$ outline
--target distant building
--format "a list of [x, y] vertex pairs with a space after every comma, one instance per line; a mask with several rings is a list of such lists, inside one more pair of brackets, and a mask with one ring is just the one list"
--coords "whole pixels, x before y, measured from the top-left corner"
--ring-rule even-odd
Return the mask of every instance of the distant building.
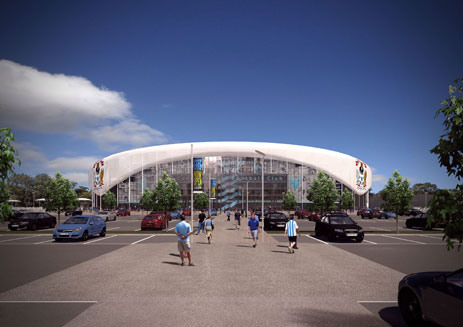
[[212, 206], [217, 209], [236, 208], [246, 208], [246, 199], [249, 208], [261, 208], [261, 196], [262, 160], [264, 154], [264, 190], [265, 207], [281, 208], [283, 196], [288, 190], [294, 192], [299, 205], [307, 203], [307, 192], [318, 172], [322, 171], [333, 179], [339, 194], [346, 187], [354, 193], [355, 207], [369, 207], [368, 193], [372, 182], [372, 172], [369, 166], [361, 160], [342, 153], [318, 148], [286, 144], [255, 142], [202, 142], [154, 146], [131, 150], [111, 155], [96, 162], [89, 170], [89, 185], [92, 191], [93, 206], [100, 207], [100, 198], [108, 189], [116, 195], [118, 206], [137, 208], [144, 189], [154, 189], [158, 179], [164, 171], [177, 181], [182, 193], [182, 201], [180, 205], [185, 208], [190, 207], [191, 192], [192, 158], [195, 158], [193, 166], [197, 171], [194, 178], [195, 188], [199, 187], [208, 194], [211, 190], [211, 180], [215, 180], [216, 196]]

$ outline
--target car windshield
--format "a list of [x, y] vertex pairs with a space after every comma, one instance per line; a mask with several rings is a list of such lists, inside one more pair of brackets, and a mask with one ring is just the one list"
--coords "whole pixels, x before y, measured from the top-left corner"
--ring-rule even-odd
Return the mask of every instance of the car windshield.
[[20, 219], [26, 219], [35, 218], [36, 216], [36, 214], [30, 213], [27, 213], [23, 214], [21, 217], [20, 215]]
[[270, 214], [269, 217], [271, 219], [285, 219], [286, 217], [285, 218], [284, 214]]
[[331, 224], [354, 224], [354, 223], [350, 217], [331, 217], [330, 220]]
[[68, 219], [63, 223], [66, 224], [86, 224], [88, 220], [88, 218], [86, 217], [72, 217]]
[[100, 215], [105, 215], [109, 213], [105, 211], [101, 211], [97, 213]]

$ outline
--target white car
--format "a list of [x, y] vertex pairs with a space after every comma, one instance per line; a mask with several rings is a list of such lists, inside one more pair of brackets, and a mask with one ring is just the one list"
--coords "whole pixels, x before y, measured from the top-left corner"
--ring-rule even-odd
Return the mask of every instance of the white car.
[[100, 211], [99, 213], [98, 211], [98, 216], [101, 216], [106, 221], [111, 220], [115, 221], [116, 219], [116, 214], [114, 212], [104, 211]]

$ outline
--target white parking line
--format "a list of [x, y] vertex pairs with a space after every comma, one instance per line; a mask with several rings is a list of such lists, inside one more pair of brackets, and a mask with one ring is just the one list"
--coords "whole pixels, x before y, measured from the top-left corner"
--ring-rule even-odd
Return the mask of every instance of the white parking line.
[[365, 239], [363, 241], [371, 244], [375, 244], [376, 246], [377, 243], [370, 241], [369, 241]]
[[136, 244], [148, 239], [153, 237], [157, 235], [151, 235], [149, 236], [139, 240], [132, 243], [131, 244], [131, 245]]
[[390, 229], [381, 228], [375, 227], [369, 227], [369, 228], [383, 231], [390, 231]]
[[415, 243], [419, 244], [426, 245], [426, 243], [424, 243], [416, 241], [406, 239], [397, 237], [395, 237], [387, 235], [381, 235], [381, 236], [390, 238], [399, 240], [404, 241], [412, 242]]
[[11, 241], [24, 239], [36, 237], [40, 236], [42, 235], [34, 235], [32, 236], [22, 237], [18, 238], [10, 239], [0, 241], [0, 243], [2, 242], [6, 242]]
[[35, 243], [33, 244], [40, 244], [52, 242], [55, 240], [53, 239], [49, 240], [48, 240]]
[[0, 301], [0, 303], [98, 303], [98, 301]]
[[115, 227], [107, 229], [107, 231], [112, 230], [118, 229], [121, 227]]
[[118, 236], [116, 235], [111, 235], [113, 236], [104, 237], [96, 239], [91, 241], [85, 242], [82, 244], [88, 244], [100, 241], [107, 239], [108, 239]]
[[427, 235], [422, 235], [418, 234], [419, 236], [424, 237], [425, 237], [438, 240], [442, 240], [442, 237], [435, 237]]
[[306, 234], [305, 236], [309, 238], [313, 239], [324, 244], [330, 244], [328, 243], [318, 239]]
[[388, 301], [357, 301], [357, 303], [396, 303], [399, 301], [390, 300]]
[[139, 229], [133, 230], [136, 231], [141, 231], [140, 227]]

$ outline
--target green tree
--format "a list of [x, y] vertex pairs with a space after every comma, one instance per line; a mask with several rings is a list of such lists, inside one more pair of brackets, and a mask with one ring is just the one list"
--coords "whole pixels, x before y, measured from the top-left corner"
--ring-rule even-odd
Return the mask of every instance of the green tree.
[[114, 194], [109, 190], [103, 195], [102, 201], [103, 207], [106, 209], [111, 209], [111, 210], [115, 208], [117, 204], [116, 198]]
[[[440, 165], [446, 168], [448, 176], [454, 175], [460, 182], [463, 177], [463, 78], [459, 78], [454, 81], [454, 85], [449, 85], [449, 97], [441, 102], [442, 107], [437, 110], [435, 117], [436, 118], [442, 114], [444, 118], [444, 134], [440, 137], [439, 142], [430, 152], [437, 155]], [[449, 250], [454, 248], [454, 239], [458, 240], [458, 250], [460, 249], [463, 237], [463, 184], [457, 184], [455, 191], [441, 190], [435, 193], [432, 201], [431, 199], [428, 220], [428, 225], [432, 219], [441, 218], [446, 222], [446, 226], [444, 230], [444, 239]]]
[[[47, 188], [51, 178], [48, 174], [42, 173], [37, 175], [33, 178], [33, 194], [34, 200], [40, 198], [45, 198]], [[90, 198], [92, 197], [87, 197]]]
[[12, 214], [11, 208], [8, 202], [9, 197], [9, 193], [7, 185], [7, 180], [10, 174], [14, 173], [14, 167], [16, 164], [20, 165], [21, 163], [18, 157], [17, 151], [13, 147], [12, 143], [14, 140], [14, 136], [10, 128], [0, 128], [0, 218], [3, 224], [7, 216]]
[[414, 195], [413, 191], [410, 187], [410, 184], [407, 178], [402, 177], [397, 170], [395, 170], [392, 177], [390, 177], [386, 186], [381, 193], [381, 197], [385, 202], [384, 207], [387, 211], [391, 211], [396, 213], [396, 230], [399, 234], [398, 216], [407, 210], [411, 208], [410, 204], [412, 199]]
[[436, 184], [432, 184], [432, 183], [427, 182], [425, 183], [418, 183], [414, 184], [412, 188], [415, 194], [423, 194], [427, 193], [430, 194], [434, 194], [438, 189]]
[[352, 192], [347, 189], [344, 189], [341, 196], [340, 201], [340, 205], [341, 209], [347, 210], [346, 211], [354, 206], [354, 201]]
[[283, 209], [291, 211], [291, 210], [295, 210], [297, 203], [294, 193], [290, 191], [287, 191], [284, 196], [283, 201]]
[[13, 198], [20, 201], [24, 206], [31, 207], [34, 205], [34, 178], [26, 174], [15, 174], [8, 179], [8, 187]]
[[194, 195], [194, 208], [200, 209], [204, 209], [208, 208], [209, 204], [209, 198], [208, 194], [204, 193], [198, 193]]
[[56, 211], [58, 214], [58, 224], [60, 224], [60, 216], [61, 212], [65, 211], [72, 208], [76, 207], [77, 200], [77, 196], [75, 192], [72, 188], [72, 182], [62, 176], [58, 170], [55, 177], [50, 180], [49, 186], [46, 193], [44, 206], [47, 211]]
[[140, 200], [140, 204], [141, 208], [148, 211], [152, 211], [155, 210], [154, 195], [154, 193], [148, 189], [145, 189]]
[[314, 180], [312, 186], [309, 188], [307, 198], [308, 200], [313, 202], [313, 206], [318, 210], [323, 213], [335, 208], [335, 202], [338, 198], [338, 192], [336, 191], [334, 181], [330, 178], [327, 177], [324, 173], [320, 171], [317, 176]]
[[153, 200], [156, 210], [163, 211], [164, 213], [166, 222], [165, 225], [167, 228], [168, 224], [167, 213], [170, 211], [176, 210], [180, 208], [178, 204], [182, 197], [181, 192], [178, 187], [178, 182], [174, 179], [170, 178], [166, 172], [163, 172], [162, 176], [158, 180], [157, 185], [153, 192]]
[[78, 197], [83, 198], [91, 199], [91, 193], [88, 187], [83, 186], [79, 186], [74, 189]]

